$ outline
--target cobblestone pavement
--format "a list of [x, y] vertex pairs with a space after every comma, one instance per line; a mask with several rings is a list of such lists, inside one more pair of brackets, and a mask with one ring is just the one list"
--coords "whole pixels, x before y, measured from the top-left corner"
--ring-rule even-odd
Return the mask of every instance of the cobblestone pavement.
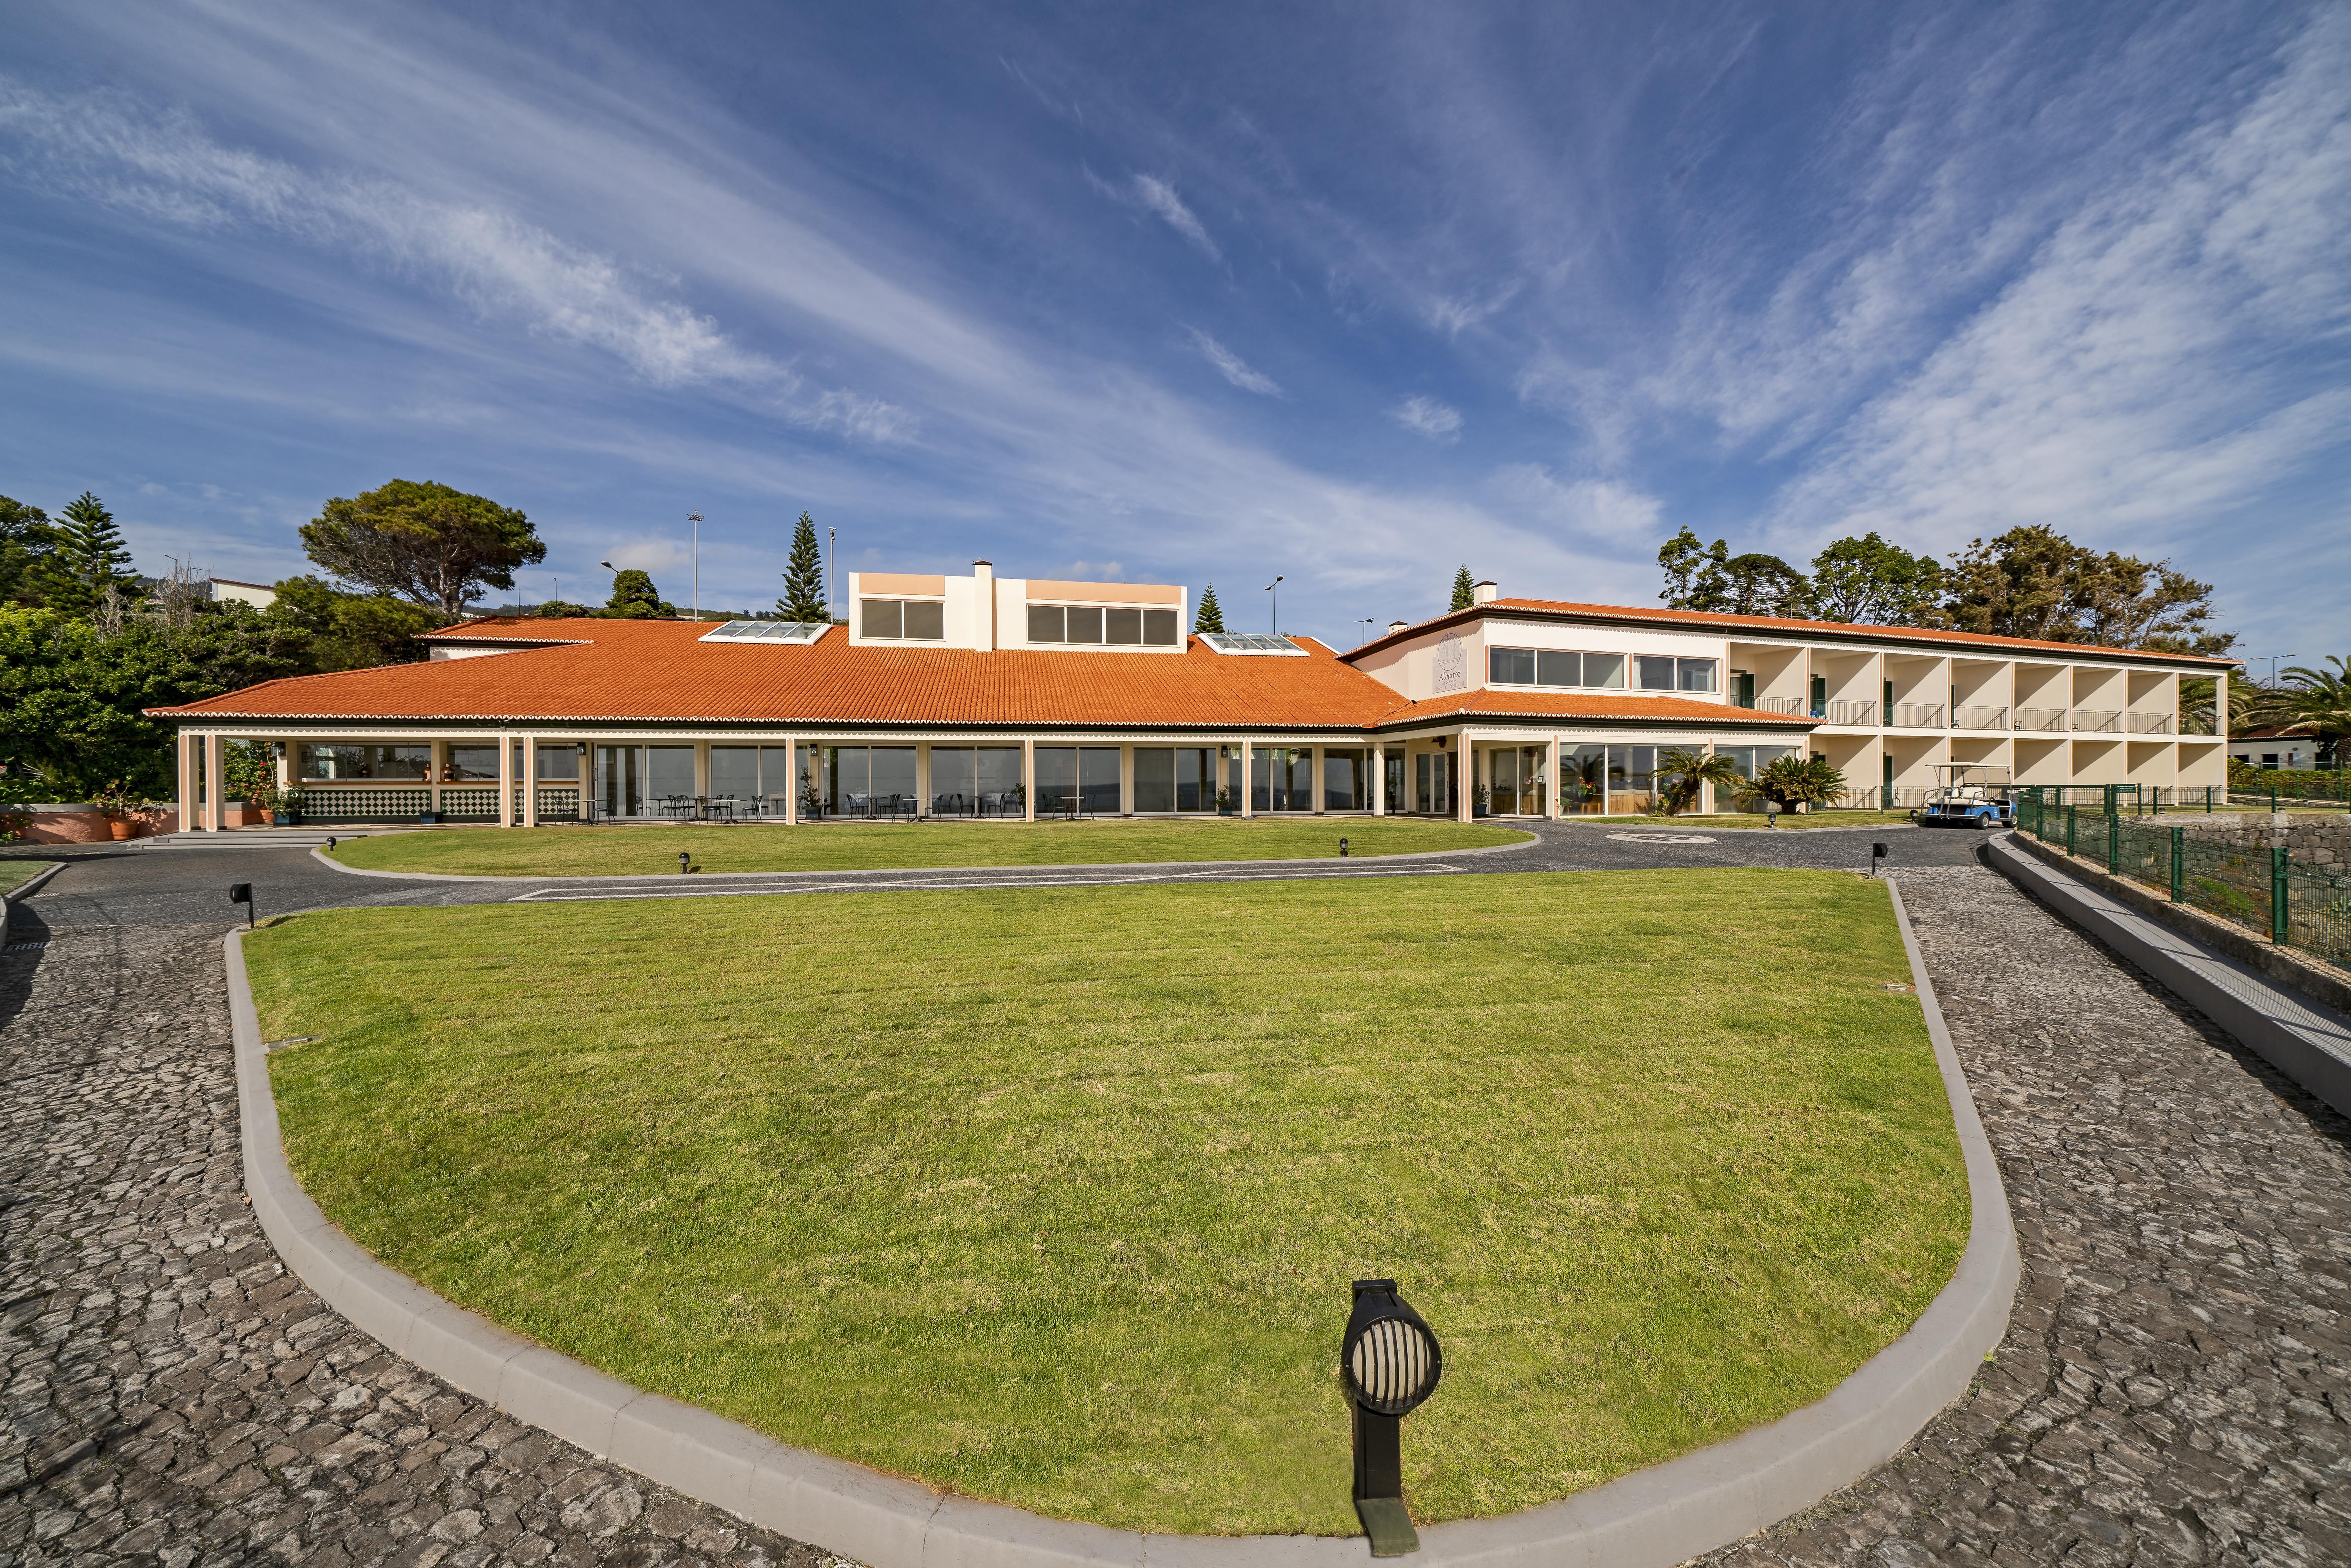
[[[248, 1561], [468, 1568], [496, 1563], [819, 1564], [823, 1553], [747, 1528], [510, 1421], [393, 1359], [285, 1275], [241, 1199], [218, 925], [179, 913], [232, 865], [225, 857], [168, 898], [146, 901], [100, 869], [39, 899], [45, 950], [0, 959], [0, 1567], [132, 1559], [186, 1568]], [[2351, 1356], [2340, 1312], [2351, 1300], [2351, 1128], [1984, 869], [1916, 867], [1903, 884], [2018, 1216], [2025, 1276], [2007, 1341], [1975, 1388], [1895, 1461], [1805, 1516], [1708, 1558], [1717, 1563], [2351, 1563]]]
[[2001, 1564], [2351, 1563], [2351, 1125], [1986, 869], [1907, 873], [1902, 890], [2009, 1191], [2023, 1259], [2022, 1281], [2007, 1338], [1967, 1399], [1944, 1413], [1896, 1460], [1802, 1517], [1703, 1560], [1711, 1564]]
[[0, 1568], [141, 1561], [178, 1568], [250, 1563], [468, 1568], [489, 1563], [813, 1567], [831, 1559], [599, 1462], [418, 1373], [329, 1311], [279, 1264], [242, 1198], [232, 1057], [219, 942], [225, 923], [46, 927], [48, 947], [0, 959]]

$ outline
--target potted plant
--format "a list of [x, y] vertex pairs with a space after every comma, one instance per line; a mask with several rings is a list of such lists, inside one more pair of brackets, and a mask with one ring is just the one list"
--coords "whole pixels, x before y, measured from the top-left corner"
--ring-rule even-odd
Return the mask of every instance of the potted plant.
[[302, 821], [307, 802], [304, 793], [298, 788], [277, 791], [276, 813], [279, 821], [287, 825], [297, 825]]
[[273, 825], [277, 820], [281, 799], [280, 792], [275, 785], [265, 783], [247, 791], [247, 805], [256, 812], [263, 825]]
[[1218, 815], [1230, 816], [1235, 813], [1234, 794], [1228, 789], [1220, 789], [1216, 791], [1215, 802]]
[[1473, 786], [1473, 816], [1481, 817], [1489, 814], [1489, 795], [1488, 787], [1481, 782]]
[[125, 781], [118, 779], [91, 793], [90, 801], [105, 821], [110, 840], [122, 842], [132, 837], [134, 827], [133, 814], [138, 802]]

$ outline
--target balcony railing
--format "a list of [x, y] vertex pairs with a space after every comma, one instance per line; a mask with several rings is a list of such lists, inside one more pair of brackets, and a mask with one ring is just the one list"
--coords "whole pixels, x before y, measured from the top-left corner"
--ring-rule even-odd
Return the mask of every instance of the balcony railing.
[[2087, 710], [2076, 708], [2073, 714], [2073, 730], [2077, 733], [2118, 734], [2122, 732], [2120, 710]]
[[1896, 703], [1886, 706], [1886, 722], [1889, 727], [1911, 728], [1932, 728], [1943, 727], [1944, 706], [1940, 705]]
[[2131, 712], [2126, 715], [2129, 733], [2142, 735], [2168, 735], [2174, 733], [2174, 716], [2165, 713]]
[[1802, 717], [1806, 713], [1806, 702], [1801, 697], [1758, 695], [1747, 706], [1757, 711]]
[[1836, 699], [1812, 702], [1809, 716], [1832, 725], [1853, 726], [1875, 726], [1878, 721], [1878, 704], [1870, 701]]
[[2007, 727], [2007, 707], [1961, 705], [1954, 707], [1954, 727], [1976, 730], [2005, 730]]
[[2064, 708], [2021, 707], [2016, 710], [2016, 730], [2020, 732], [2062, 732], [2067, 729], [2067, 710]]

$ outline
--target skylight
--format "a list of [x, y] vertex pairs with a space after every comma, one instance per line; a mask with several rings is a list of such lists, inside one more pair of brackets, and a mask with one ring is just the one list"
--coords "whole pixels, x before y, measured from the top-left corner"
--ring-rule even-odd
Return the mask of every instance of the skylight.
[[697, 640], [704, 643], [726, 642], [778, 644], [811, 644], [830, 628], [827, 622], [791, 622], [759, 620], [733, 620], [721, 624]]
[[1287, 656], [1308, 656], [1306, 651], [1286, 637], [1268, 634], [1209, 632], [1200, 634], [1202, 641], [1220, 654], [1234, 654]]

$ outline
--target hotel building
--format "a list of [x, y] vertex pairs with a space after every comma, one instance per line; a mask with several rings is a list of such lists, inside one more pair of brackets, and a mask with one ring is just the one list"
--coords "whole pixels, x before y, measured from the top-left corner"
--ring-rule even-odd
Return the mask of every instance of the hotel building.
[[181, 822], [222, 826], [224, 742], [270, 742], [280, 775], [318, 821], [653, 820], [713, 811], [778, 822], [868, 815], [1032, 817], [1075, 810], [1103, 815], [1300, 812], [1539, 817], [1646, 809], [1660, 749], [1727, 752], [1743, 774], [1789, 752], [1820, 754], [1846, 776], [1850, 805], [1910, 805], [1952, 764], [1980, 764], [2019, 784], [2132, 784], [2164, 789], [2225, 784], [2225, 736], [2182, 733], [2180, 683], [2229, 674], [2233, 661], [1903, 628], [1500, 597], [1483, 582], [1473, 604], [1341, 653], [1311, 638], [1187, 633], [1192, 610], [1183, 587], [999, 578], [982, 561], [969, 576], [850, 573], [848, 623], [481, 617], [428, 636], [427, 662], [275, 681], [153, 714], [176, 723]]

